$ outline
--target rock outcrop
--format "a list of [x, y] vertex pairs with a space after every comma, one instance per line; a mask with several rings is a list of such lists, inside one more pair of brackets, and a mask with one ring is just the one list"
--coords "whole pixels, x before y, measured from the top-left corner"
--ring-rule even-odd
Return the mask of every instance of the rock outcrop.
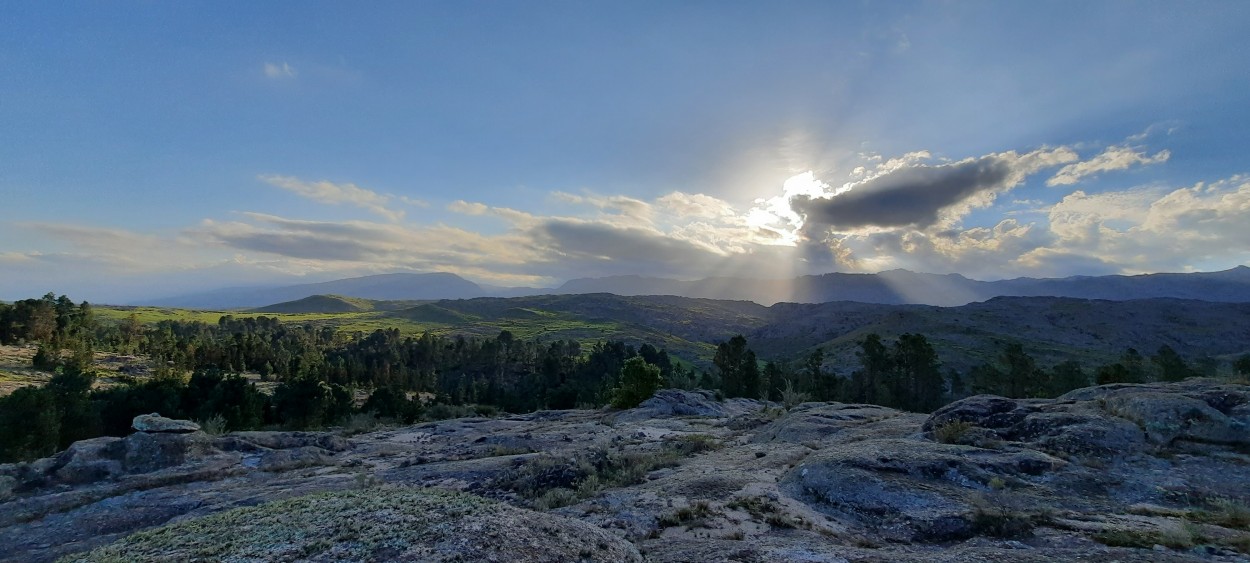
[[159, 415], [158, 412], [146, 415], [141, 415], [137, 416], [133, 419], [132, 426], [136, 431], [148, 433], [188, 433], [195, 432], [200, 430], [200, 426], [192, 421], [170, 419]]
[[0, 467], [0, 560], [45, 562], [67, 555], [97, 560], [227, 558], [341, 560], [604, 560], [695, 561], [1106, 561], [1244, 561], [1250, 558], [1250, 386], [1194, 378], [1180, 383], [1104, 386], [1078, 390], [1054, 400], [973, 396], [924, 416], [866, 404], [807, 403], [786, 411], [775, 404], [743, 400], [718, 402], [711, 393], [667, 390], [632, 411], [552, 411], [497, 418], [472, 418], [387, 428], [351, 437], [331, 432], [238, 432], [215, 438], [200, 432], [140, 431], [128, 437], [85, 440], [48, 459]]

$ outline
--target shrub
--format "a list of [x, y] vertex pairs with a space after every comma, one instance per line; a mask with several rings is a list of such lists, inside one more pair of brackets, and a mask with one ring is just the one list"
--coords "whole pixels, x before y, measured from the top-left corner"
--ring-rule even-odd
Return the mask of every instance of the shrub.
[[938, 442], [945, 444], [957, 444], [967, 432], [974, 426], [971, 422], [959, 420], [952, 420], [933, 428], [934, 439]]
[[576, 491], [566, 488], [555, 488], [546, 492], [533, 502], [536, 509], [545, 511], [573, 504], [578, 501], [578, 495]]
[[660, 368], [647, 363], [640, 355], [627, 360], [621, 370], [619, 378], [619, 386], [613, 389], [611, 405], [615, 408], [635, 408], [642, 402], [654, 395], [655, 391], [659, 389], [663, 383]]
[[804, 392], [800, 392], [795, 389], [790, 379], [785, 379], [785, 385], [781, 392], [782, 401], [784, 406], [787, 411], [800, 404], [810, 400], [810, 395]]
[[199, 422], [202, 431], [211, 436], [218, 436], [224, 434], [227, 430], [227, 424], [225, 418], [220, 414], [216, 414], [206, 420]]

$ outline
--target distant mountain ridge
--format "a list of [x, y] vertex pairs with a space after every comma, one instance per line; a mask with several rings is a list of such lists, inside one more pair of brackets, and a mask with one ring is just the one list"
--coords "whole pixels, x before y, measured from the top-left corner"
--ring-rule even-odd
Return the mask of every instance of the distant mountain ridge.
[[1250, 302], [1250, 267], [1239, 266], [1231, 269], [1217, 272], [1144, 274], [1140, 275], [1077, 276], [1066, 278], [1020, 278], [996, 281], [973, 280], [958, 274], [932, 274], [893, 270], [872, 274], [833, 273], [805, 276], [787, 280], [716, 278], [688, 281], [632, 276], [574, 279], [555, 289], [554, 293], [612, 293], [620, 295], [673, 295], [714, 299], [746, 300], [768, 305], [780, 302], [815, 303], [842, 301], [883, 304], [922, 304], [942, 306], [956, 306], [1006, 296], [1043, 296], [1119, 300], [1162, 298], [1194, 299], [1219, 302]]
[[1217, 302], [1250, 302], [1250, 267], [1242, 266], [1216, 272], [1143, 274], [1139, 275], [1077, 276], [1065, 278], [1019, 278], [995, 281], [973, 280], [958, 274], [929, 274], [896, 269], [875, 274], [832, 273], [777, 280], [720, 277], [688, 281], [634, 275], [573, 279], [555, 288], [512, 288], [480, 285], [450, 273], [384, 274], [309, 284], [264, 288], [234, 288], [157, 300], [136, 304], [205, 309], [255, 308], [282, 304], [321, 295], [392, 301], [426, 301], [483, 297], [517, 297], [534, 295], [608, 293], [625, 296], [662, 295], [712, 299], [753, 301], [767, 306], [778, 302], [818, 303], [842, 301], [882, 304], [915, 304], [955, 306], [1007, 296], [1027, 297], [1042, 296], [1119, 300], [1162, 298], [1194, 299]]
[[296, 301], [318, 295], [331, 295], [385, 301], [461, 299], [487, 296], [486, 292], [478, 285], [457, 275], [448, 273], [394, 273], [343, 279], [325, 282], [276, 287], [250, 288], [230, 288], [148, 301], [136, 304], [183, 308], [210, 309], [256, 308]]

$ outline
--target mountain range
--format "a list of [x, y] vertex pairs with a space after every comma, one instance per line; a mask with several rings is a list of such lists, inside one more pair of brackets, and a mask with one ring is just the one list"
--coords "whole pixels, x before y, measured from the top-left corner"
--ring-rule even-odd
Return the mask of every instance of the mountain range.
[[632, 275], [574, 279], [554, 288], [482, 286], [451, 273], [405, 273], [385, 274], [290, 286], [231, 288], [146, 301], [132, 304], [216, 310], [265, 307], [322, 294], [385, 301], [426, 301], [483, 297], [518, 297], [531, 295], [610, 293], [623, 296], [664, 295], [713, 299], [751, 301], [768, 306], [780, 302], [813, 303], [845, 301], [880, 304], [914, 304], [956, 306], [1006, 296], [1043, 296], [1119, 300], [1161, 298], [1194, 299], [1219, 302], [1250, 302], [1250, 267], [1242, 266], [1216, 272], [1144, 274], [1140, 275], [1075, 276], [1064, 278], [1021, 278], [993, 281], [973, 280], [957, 274], [929, 274], [896, 269], [875, 274], [832, 273], [777, 280], [719, 277], [688, 281]]

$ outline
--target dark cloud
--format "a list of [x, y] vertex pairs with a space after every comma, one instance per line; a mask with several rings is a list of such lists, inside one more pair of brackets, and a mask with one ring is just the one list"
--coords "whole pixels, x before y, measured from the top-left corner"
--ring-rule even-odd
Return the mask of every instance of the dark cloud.
[[779, 264], [790, 264], [794, 258], [794, 248], [780, 246], [757, 246], [749, 253], [722, 254], [700, 244], [647, 229], [625, 227], [601, 223], [561, 219], [548, 219], [528, 232], [536, 244], [550, 252], [552, 261], [539, 265], [546, 275], [568, 278], [631, 274], [693, 278], [719, 275], [757, 277], [776, 270]]
[[553, 249], [570, 257], [594, 260], [608, 260], [640, 264], [662, 265], [669, 269], [704, 263], [714, 254], [689, 242], [668, 237], [643, 229], [618, 227], [601, 223], [582, 222], [556, 219], [545, 222], [535, 229], [539, 239]]
[[215, 238], [220, 242], [234, 248], [261, 252], [294, 258], [324, 260], [357, 261], [365, 261], [376, 257], [376, 250], [369, 245], [354, 240], [328, 238], [311, 233], [251, 231], [253, 232], [229, 232], [215, 233]]
[[878, 227], [929, 226], [937, 222], [939, 210], [957, 204], [978, 193], [1003, 187], [1012, 177], [1012, 166], [1000, 156], [987, 156], [974, 160], [939, 166], [909, 166], [867, 181], [842, 194], [827, 198], [795, 197], [790, 203], [795, 212], [805, 217], [806, 222], [827, 225], [839, 230], [874, 226]]

